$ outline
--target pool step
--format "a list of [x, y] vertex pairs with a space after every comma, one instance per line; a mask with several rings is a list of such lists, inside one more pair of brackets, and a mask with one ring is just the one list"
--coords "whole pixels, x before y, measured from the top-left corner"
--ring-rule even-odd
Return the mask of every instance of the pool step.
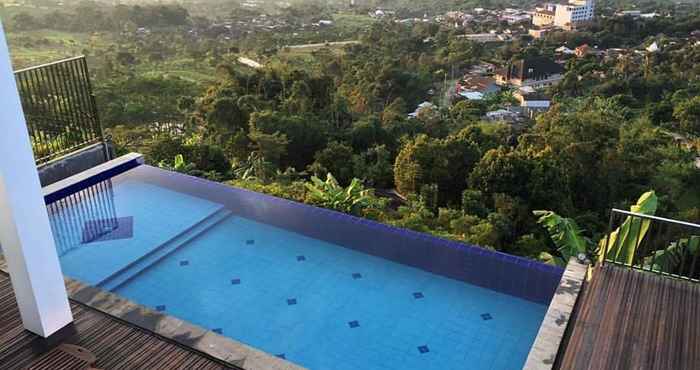
[[149, 252], [127, 266], [111, 275], [97, 284], [100, 288], [112, 291], [124, 284], [140, 273], [169, 255], [229, 217], [232, 213], [232, 211], [222, 208]]

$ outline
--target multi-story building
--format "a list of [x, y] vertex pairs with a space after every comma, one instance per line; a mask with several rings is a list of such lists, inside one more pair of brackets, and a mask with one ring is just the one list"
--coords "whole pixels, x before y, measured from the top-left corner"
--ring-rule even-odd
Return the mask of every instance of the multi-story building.
[[537, 7], [533, 14], [532, 21], [533, 25], [540, 27], [544, 27], [553, 25], [556, 9], [556, 5], [552, 4], [546, 4], [542, 7]]
[[595, 0], [570, 0], [565, 4], [547, 4], [543, 7], [540, 7], [535, 10], [533, 17], [533, 25], [541, 27], [548, 26], [554, 26], [569, 30], [578, 28], [591, 22], [593, 19], [595, 11]]

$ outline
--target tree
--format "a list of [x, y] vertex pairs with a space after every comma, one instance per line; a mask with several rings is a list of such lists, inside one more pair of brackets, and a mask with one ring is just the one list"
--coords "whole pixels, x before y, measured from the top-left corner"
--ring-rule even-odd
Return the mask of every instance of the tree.
[[682, 102], [675, 107], [673, 113], [674, 118], [679, 121], [681, 130], [686, 133], [696, 136], [700, 136], [700, 96], [696, 96]]
[[406, 143], [397, 156], [394, 167], [395, 181], [398, 190], [404, 194], [417, 193], [424, 184], [437, 184], [440, 192], [439, 204], [445, 204], [449, 201], [457, 201], [466, 187], [466, 177], [480, 157], [478, 147], [467, 137], [458, 134], [442, 139], [435, 139], [424, 135], [420, 135]]
[[473, 171], [469, 175], [469, 183], [471, 188], [476, 189], [485, 194], [503, 193], [524, 198], [528, 198], [528, 184], [531, 168], [530, 164], [520, 153], [504, 147], [500, 147], [496, 149], [489, 150], [474, 167]]
[[336, 174], [338, 181], [342, 184], [348, 184], [353, 177], [353, 148], [340, 142], [335, 141], [328, 144], [325, 148], [314, 155], [315, 161], [309, 169], [312, 172], [318, 175], [324, 175], [330, 173]]
[[373, 147], [358, 155], [353, 155], [354, 172], [357, 176], [363, 179], [367, 185], [380, 188], [390, 188], [393, 184], [393, 166], [391, 152], [383, 145]]
[[[306, 168], [307, 165], [311, 163], [315, 153], [325, 145], [326, 141], [326, 129], [322, 122], [312, 117], [304, 117], [296, 115], [290, 115], [280, 112], [267, 110], [253, 113], [250, 118], [250, 131], [256, 130], [262, 133], [271, 135], [277, 133], [285, 135], [288, 141], [287, 150], [282, 155], [280, 159], [280, 163], [281, 168], [293, 167], [299, 170]], [[352, 163], [349, 158], [347, 163]], [[343, 180], [349, 180], [349, 178], [343, 178]]]

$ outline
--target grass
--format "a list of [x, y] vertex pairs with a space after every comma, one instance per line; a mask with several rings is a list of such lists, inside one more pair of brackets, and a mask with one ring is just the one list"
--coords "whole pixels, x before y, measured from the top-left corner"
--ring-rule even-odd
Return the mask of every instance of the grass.
[[20, 33], [16, 33], [11, 31], [7, 33], [8, 41], [14, 69], [19, 69], [50, 62], [83, 54], [83, 51], [87, 48], [94, 48], [97, 44], [106, 42], [102, 36], [97, 37], [82, 33], [75, 33], [45, 30], [38, 30], [36, 31], [24, 31]]

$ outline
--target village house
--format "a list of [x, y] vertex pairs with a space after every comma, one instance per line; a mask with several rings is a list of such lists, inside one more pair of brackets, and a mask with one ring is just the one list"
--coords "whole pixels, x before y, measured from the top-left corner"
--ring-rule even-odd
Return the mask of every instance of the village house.
[[522, 110], [523, 115], [533, 118], [538, 114], [547, 111], [551, 104], [551, 100], [541, 92], [537, 91], [530, 86], [525, 86], [515, 91], [513, 95], [518, 101]]
[[562, 66], [547, 58], [537, 57], [518, 60], [496, 71], [495, 76], [496, 82], [500, 85], [512, 85], [517, 87], [530, 86], [536, 89], [543, 88], [554, 85], [563, 79], [564, 69]]
[[456, 83], [455, 93], [460, 97], [470, 100], [482, 100], [485, 95], [495, 93], [501, 91], [500, 87], [496, 84], [496, 80], [490, 77], [470, 75], [467, 75]]

